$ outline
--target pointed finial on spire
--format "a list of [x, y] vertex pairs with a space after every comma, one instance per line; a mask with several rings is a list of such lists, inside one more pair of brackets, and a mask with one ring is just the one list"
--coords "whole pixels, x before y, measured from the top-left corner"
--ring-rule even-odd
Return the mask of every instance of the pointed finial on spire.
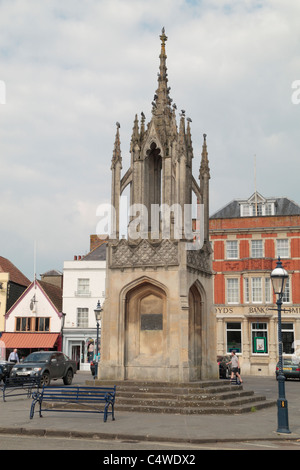
[[207, 134], [204, 133], [203, 136], [204, 139], [202, 149], [202, 156], [200, 168], [200, 178], [206, 174], [210, 179], [210, 173], [208, 156], [206, 139], [207, 135]]
[[116, 122], [117, 131], [116, 132], [114, 147], [112, 161], [112, 167], [114, 167], [117, 162], [122, 162], [121, 152], [120, 137], [119, 128], [120, 130], [120, 123], [118, 122]]
[[162, 35], [161, 33], [160, 38], [162, 42], [161, 44], [162, 48], [162, 53], [165, 53], [165, 43], [167, 40], [168, 39], [166, 35], [165, 34], [165, 29], [163, 26], [162, 31]]

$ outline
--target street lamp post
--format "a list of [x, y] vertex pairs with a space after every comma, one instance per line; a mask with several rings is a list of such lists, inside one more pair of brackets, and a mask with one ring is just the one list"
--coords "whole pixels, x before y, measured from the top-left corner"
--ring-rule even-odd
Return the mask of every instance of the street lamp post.
[[277, 432], [284, 433], [290, 433], [288, 421], [288, 404], [285, 395], [285, 378], [283, 374], [283, 366], [282, 355], [283, 351], [282, 342], [282, 331], [281, 318], [282, 300], [286, 284], [288, 277], [287, 271], [283, 268], [279, 257], [278, 259], [276, 267], [272, 272], [271, 277], [274, 292], [276, 296], [276, 300], [278, 315], [278, 337], [279, 359], [278, 386], [278, 398], [277, 402], [278, 418], [278, 427]]
[[100, 301], [98, 300], [96, 309], [94, 309], [95, 316], [96, 320], [97, 327], [96, 346], [96, 351], [95, 370], [95, 378], [98, 377], [98, 373], [99, 355], [98, 356], [99, 348], [99, 323], [101, 320], [102, 307], [101, 306]]
[[61, 349], [62, 353], [64, 349], [63, 346], [63, 339], [64, 329], [66, 313], [62, 312], [61, 323]]

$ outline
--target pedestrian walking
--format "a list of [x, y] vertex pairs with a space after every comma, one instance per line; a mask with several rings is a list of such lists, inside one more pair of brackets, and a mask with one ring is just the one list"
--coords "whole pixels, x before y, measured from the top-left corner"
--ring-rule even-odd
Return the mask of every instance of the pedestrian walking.
[[238, 378], [240, 383], [243, 383], [243, 381], [241, 378], [239, 371], [239, 360], [237, 356], [236, 355], [235, 351], [232, 351], [231, 354], [231, 361], [230, 361], [226, 364], [231, 364], [231, 381], [234, 377], [235, 374], [237, 378]]
[[13, 362], [15, 363], [19, 362], [19, 358], [18, 356], [17, 349], [14, 349], [13, 352], [10, 353], [8, 360], [9, 362]]

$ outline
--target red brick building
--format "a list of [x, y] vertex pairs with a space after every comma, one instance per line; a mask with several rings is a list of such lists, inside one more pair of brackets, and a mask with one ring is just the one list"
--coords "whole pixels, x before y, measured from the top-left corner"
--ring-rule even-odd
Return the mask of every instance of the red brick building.
[[210, 217], [210, 237], [213, 249], [213, 268], [215, 272], [214, 287], [214, 299], [217, 322], [217, 355], [229, 354], [233, 348], [238, 352], [243, 373], [255, 375], [274, 375], [278, 356], [277, 311], [271, 310], [276, 307], [270, 275], [276, 264], [276, 260], [280, 256], [283, 266], [290, 273], [283, 300], [282, 324], [283, 340], [283, 351], [285, 355], [299, 354], [300, 338], [300, 206], [287, 198], [266, 198], [255, 192], [248, 200], [234, 200]]

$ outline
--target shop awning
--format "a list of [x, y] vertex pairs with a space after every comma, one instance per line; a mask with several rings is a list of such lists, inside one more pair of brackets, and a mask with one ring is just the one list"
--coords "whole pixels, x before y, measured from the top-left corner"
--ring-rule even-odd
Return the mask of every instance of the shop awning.
[[20, 349], [24, 348], [24, 349], [47, 348], [53, 348], [56, 341], [60, 334], [61, 333], [42, 333], [28, 332], [24, 333], [20, 332], [12, 333], [5, 332], [0, 339], [4, 342], [7, 349], [11, 349], [16, 348]]

